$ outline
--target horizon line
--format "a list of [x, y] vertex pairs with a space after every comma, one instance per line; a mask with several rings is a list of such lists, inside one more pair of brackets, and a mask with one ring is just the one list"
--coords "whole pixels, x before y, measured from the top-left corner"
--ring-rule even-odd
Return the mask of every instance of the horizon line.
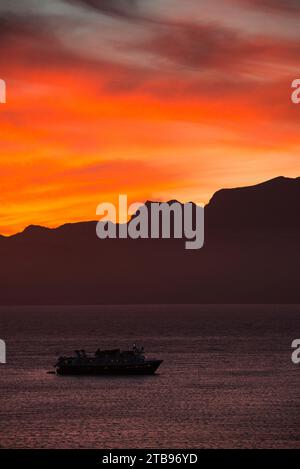
[[[37, 228], [41, 228], [47, 230], [55, 230], [63, 227], [69, 225], [74, 225], [84, 223], [98, 223], [98, 220], [82, 220], [78, 221], [72, 221], [63, 223], [53, 227], [33, 223], [25, 226], [23, 230], [8, 235], [0, 234], [0, 238], [5, 238], [7, 239], [18, 235], [24, 233], [27, 229], [32, 227]], [[204, 208], [208, 206], [213, 198], [218, 192], [226, 190], [235, 190], [255, 187], [259, 186], [278, 180], [291, 180], [295, 181], [300, 180], [300, 176], [295, 177], [281, 176], [276, 176], [276, 177], [269, 179], [263, 181], [252, 185], [231, 187], [227, 188], [222, 188], [215, 191], [209, 200], [205, 205], [204, 203]], [[193, 203], [196, 205], [200, 205], [192, 201], [186, 202], [181, 202], [176, 199], [171, 199], [167, 201], [152, 201], [148, 199], [142, 204], [146, 205], [148, 203], [164, 203], [177, 202], [183, 205], [187, 203]]]

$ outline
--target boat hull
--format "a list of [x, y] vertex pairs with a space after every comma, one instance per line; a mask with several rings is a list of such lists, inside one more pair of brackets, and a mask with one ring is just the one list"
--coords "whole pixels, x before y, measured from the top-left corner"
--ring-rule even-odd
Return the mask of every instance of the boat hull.
[[162, 360], [150, 360], [144, 363], [140, 364], [106, 365], [99, 364], [91, 365], [69, 365], [65, 364], [57, 367], [56, 372], [59, 375], [126, 375], [149, 375], [154, 374], [162, 362]]

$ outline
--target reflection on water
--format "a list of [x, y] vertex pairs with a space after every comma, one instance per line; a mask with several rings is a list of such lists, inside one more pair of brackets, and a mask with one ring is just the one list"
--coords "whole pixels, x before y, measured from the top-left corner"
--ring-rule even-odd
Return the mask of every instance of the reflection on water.
[[[297, 307], [251, 306], [156, 306], [138, 307], [64, 307], [17, 310], [11, 309], [1, 310], [1, 333], [7, 344], [7, 365], [1, 365], [1, 410], [0, 447], [67, 448], [141, 448], [292, 447], [300, 447], [300, 368], [291, 363], [291, 341], [300, 335], [300, 315]], [[60, 353], [70, 353], [78, 347], [92, 352], [98, 347], [128, 347], [134, 342], [144, 345], [149, 354], [165, 360], [156, 376], [98, 377], [61, 377], [47, 373]]]

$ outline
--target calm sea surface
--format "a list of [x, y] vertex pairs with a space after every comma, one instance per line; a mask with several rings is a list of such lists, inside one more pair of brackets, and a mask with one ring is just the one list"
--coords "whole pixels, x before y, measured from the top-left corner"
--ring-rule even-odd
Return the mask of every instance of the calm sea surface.
[[[0, 365], [0, 415], [0, 446], [6, 448], [196, 448], [245, 447], [300, 447], [300, 367], [291, 363], [291, 341], [300, 337], [300, 306], [202, 306], [66, 307], [0, 308], [0, 336], [7, 343], [7, 365]], [[55, 362], [58, 354], [68, 354], [80, 347], [92, 352], [99, 347], [126, 348], [134, 342], [144, 346], [148, 355], [164, 359], [157, 376], [139, 377], [61, 377], [47, 373]]]

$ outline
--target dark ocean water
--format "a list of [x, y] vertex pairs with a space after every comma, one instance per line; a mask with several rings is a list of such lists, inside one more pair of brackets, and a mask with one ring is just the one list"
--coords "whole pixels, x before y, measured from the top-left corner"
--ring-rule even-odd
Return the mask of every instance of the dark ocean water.
[[[300, 306], [202, 306], [68, 307], [0, 308], [0, 336], [7, 343], [7, 365], [0, 365], [1, 406], [0, 446], [6, 448], [180, 448], [261, 447], [300, 448], [300, 367], [291, 363], [291, 341], [300, 337]], [[158, 374], [152, 377], [61, 377], [45, 373], [51, 369], [57, 354], [67, 354], [80, 347], [92, 352], [98, 347], [128, 347], [134, 342], [144, 346], [149, 355], [164, 359]]]

